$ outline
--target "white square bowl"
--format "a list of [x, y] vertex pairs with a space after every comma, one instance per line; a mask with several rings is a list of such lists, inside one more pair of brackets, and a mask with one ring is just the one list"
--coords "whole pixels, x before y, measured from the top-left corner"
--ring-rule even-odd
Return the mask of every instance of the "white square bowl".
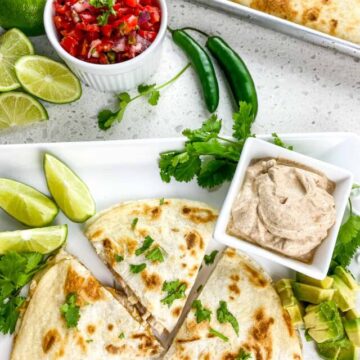
[[[231, 247], [260, 256], [317, 279], [323, 279], [327, 274], [336, 242], [337, 237], [342, 221], [350, 194], [353, 182], [353, 174], [350, 172], [341, 168], [330, 164], [275, 145], [265, 141], [254, 138], [249, 138], [245, 144], [233, 179], [222, 208], [216, 226], [214, 234], [215, 240]], [[334, 225], [330, 230], [327, 237], [316, 250], [312, 263], [308, 264], [285, 256], [236, 237], [229, 235], [226, 231], [231, 215], [231, 210], [236, 197], [242, 186], [245, 177], [246, 171], [252, 160], [266, 158], [266, 157], [277, 158], [283, 158], [298, 162], [323, 172], [326, 176], [336, 184], [336, 188], [333, 194], [335, 200], [336, 212], [336, 221]]]

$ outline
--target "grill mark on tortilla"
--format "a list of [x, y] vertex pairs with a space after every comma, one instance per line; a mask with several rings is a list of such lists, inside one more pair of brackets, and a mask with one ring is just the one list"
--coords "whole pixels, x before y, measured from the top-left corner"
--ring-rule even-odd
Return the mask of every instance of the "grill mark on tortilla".
[[240, 280], [240, 278], [238, 274], [232, 274], [230, 277], [230, 279], [236, 282]]
[[180, 316], [182, 309], [182, 307], [180, 306], [177, 307], [172, 310], [172, 314], [175, 318], [176, 317]]
[[301, 360], [301, 356], [298, 354], [293, 354], [293, 356], [294, 360]]
[[283, 318], [285, 322], [290, 337], [294, 336], [294, 330], [290, 316], [288, 312], [284, 309], [282, 310], [283, 316]]
[[66, 295], [70, 293], [77, 293], [82, 287], [85, 280], [84, 278], [79, 275], [78, 274], [72, 267], [69, 267], [67, 273], [65, 282], [64, 286], [64, 290]]
[[138, 229], [137, 231], [140, 236], [144, 238], [149, 235], [149, 232], [145, 229]]
[[189, 270], [188, 274], [191, 278], [192, 277], [197, 274], [198, 267], [197, 265], [193, 265], [193, 267]]
[[108, 330], [111, 331], [113, 330], [114, 326], [113, 324], [108, 324], [107, 327]]
[[336, 34], [336, 30], [338, 23], [339, 22], [335, 19], [331, 19], [330, 22], [330, 28], [329, 32], [331, 35], [335, 35]]
[[83, 289], [84, 293], [86, 294], [87, 298], [93, 301], [95, 301], [100, 300], [103, 296], [100, 284], [99, 283], [95, 278], [91, 276], [87, 280], [84, 288]]
[[194, 231], [191, 231], [185, 234], [185, 240], [187, 245], [187, 249], [189, 250], [197, 247], [202, 250], [204, 247], [204, 242], [201, 236], [198, 232]]
[[55, 329], [51, 329], [47, 331], [43, 338], [42, 343], [42, 347], [43, 351], [45, 354], [49, 352], [55, 343], [56, 342], [59, 340], [60, 340], [60, 336], [59, 332]]
[[96, 329], [95, 325], [89, 324], [86, 329], [87, 329], [88, 334], [93, 335], [96, 330]]
[[185, 343], [192, 342], [200, 340], [200, 337], [198, 336], [194, 336], [191, 338], [185, 339], [181, 339], [181, 338], [176, 340], [177, 343]]
[[247, 345], [256, 352], [256, 360], [268, 360], [272, 359], [272, 354], [273, 350], [272, 345], [272, 337], [271, 328], [275, 322], [274, 318], [266, 316], [264, 308], [261, 307], [255, 311], [253, 316], [255, 324], [253, 326], [250, 330], [249, 335], [249, 340]]
[[234, 294], [240, 295], [240, 290], [236, 283], [233, 283], [228, 286], [228, 287], [230, 291], [231, 292], [236, 293]]
[[228, 257], [231, 258], [235, 257], [236, 255], [236, 251], [233, 249], [227, 249], [224, 254]]
[[314, 7], [312, 8], [306, 9], [303, 14], [302, 19], [302, 20], [305, 25], [307, 22], [312, 22], [317, 21], [320, 15], [320, 9], [316, 7]]
[[178, 232], [181, 231], [177, 228], [172, 228], [171, 231], [174, 232]]
[[161, 216], [162, 211], [160, 207], [161, 206], [158, 206], [152, 207], [146, 204], [144, 204], [142, 210], [139, 214], [145, 216], [150, 217], [151, 220], [156, 220], [160, 218]]
[[141, 277], [145, 285], [146, 289], [151, 291], [155, 291], [159, 289], [162, 283], [162, 279], [161, 278], [158, 274], [154, 273], [151, 273], [151, 274], [146, 270], [145, 270], [141, 272]]
[[96, 230], [94, 233], [93, 233], [88, 236], [93, 240], [96, 240], [96, 238], [100, 238], [103, 234], [103, 230], [101, 229]]
[[243, 268], [247, 273], [249, 277], [249, 281], [254, 285], [258, 287], [266, 287], [268, 284], [268, 282], [261, 273], [256, 270], [247, 264], [245, 263], [243, 263]]
[[110, 353], [111, 354], [115, 354], [113, 355], [120, 353], [124, 350], [125, 350], [126, 346], [124, 343], [123, 345], [119, 347], [120, 346], [116, 346], [112, 344], [110, 344], [105, 347], [106, 351]]
[[83, 352], [85, 353], [87, 349], [86, 343], [84, 339], [81, 335], [77, 335], [76, 343], [80, 348], [82, 351]]
[[211, 222], [217, 219], [217, 215], [216, 215], [210, 210], [201, 208], [184, 206], [182, 209], [182, 214], [186, 217], [193, 222], [198, 224]]

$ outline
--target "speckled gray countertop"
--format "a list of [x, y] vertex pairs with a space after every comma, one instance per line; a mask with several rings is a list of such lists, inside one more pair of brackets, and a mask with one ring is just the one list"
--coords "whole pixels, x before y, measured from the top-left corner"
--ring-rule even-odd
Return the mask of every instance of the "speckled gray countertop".
[[[236, 49], [246, 62], [254, 78], [258, 90], [260, 109], [254, 129], [256, 133], [268, 133], [274, 131], [279, 133], [293, 132], [350, 131], [360, 134], [360, 91], [359, 60], [328, 49], [322, 48], [261, 27], [238, 18], [182, 0], [168, 0], [170, 15], [170, 23], [172, 27], [194, 25], [208, 32], [221, 35]], [[60, 106], [47, 104], [50, 121], [4, 131], [0, 135], [0, 143], [21, 143], [98, 140], [180, 136], [182, 128], [199, 126], [208, 115], [204, 107], [195, 75], [191, 69], [176, 83], [165, 90], [157, 107], [152, 107], [142, 100], [130, 105], [122, 123], [105, 132], [97, 128], [96, 113], [105, 106], [111, 106], [115, 104], [113, 95], [99, 92], [84, 86], [82, 98], [73, 104]], [[177, 72], [187, 61], [184, 56], [167, 37], [162, 60], [153, 82], [159, 83]], [[232, 109], [227, 90], [219, 77], [222, 95], [218, 113], [224, 120], [224, 131], [230, 134]], [[50, 45], [45, 37], [32, 38], [37, 52], [55, 57]]]

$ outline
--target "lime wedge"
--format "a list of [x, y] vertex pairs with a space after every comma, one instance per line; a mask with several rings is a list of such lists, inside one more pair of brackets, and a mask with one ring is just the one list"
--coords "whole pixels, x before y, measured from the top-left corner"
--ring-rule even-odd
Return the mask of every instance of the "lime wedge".
[[0, 95], [0, 129], [4, 129], [10, 127], [20, 125], [24, 125], [39, 121], [43, 121], [48, 119], [48, 114], [43, 105], [29, 95], [19, 92], [11, 92], [9, 93], [5, 93]]
[[0, 208], [1, 208], [17, 220], [26, 225], [32, 227], [42, 227], [50, 224], [54, 219], [58, 212], [58, 208], [51, 199], [32, 187], [16, 181], [4, 178], [0, 178]]
[[21, 57], [26, 55], [30, 55], [34, 54], [34, 50], [32, 45], [30, 41], [19, 29], [13, 29], [6, 32], [2, 35], [0, 37], [0, 92], [5, 91], [9, 91], [20, 87], [20, 83], [18, 81], [15, 73], [14, 66], [15, 62]]
[[66, 241], [68, 230], [66, 225], [61, 225], [49, 227], [5, 232], [0, 232], [0, 254], [4, 254], [10, 251], [23, 252], [38, 252], [44, 254], [50, 253], [63, 245]]
[[26, 91], [35, 96], [46, 101], [54, 103], [67, 103], [72, 102], [80, 98], [81, 94], [81, 86], [79, 81], [71, 71], [64, 65], [60, 63], [43, 56], [33, 55], [21, 57], [15, 64], [15, 69], [17, 77], [20, 83]]
[[50, 154], [45, 154], [44, 161], [44, 170], [49, 190], [57, 204], [69, 219], [75, 222], [84, 222], [95, 213], [95, 204], [93, 199], [87, 186], [72, 170], [59, 160]]

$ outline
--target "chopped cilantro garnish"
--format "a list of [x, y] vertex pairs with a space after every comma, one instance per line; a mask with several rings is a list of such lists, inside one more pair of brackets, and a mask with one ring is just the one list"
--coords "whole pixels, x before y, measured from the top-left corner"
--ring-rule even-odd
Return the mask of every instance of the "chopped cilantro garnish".
[[131, 228], [133, 231], [135, 229], [139, 219], [138, 218], [134, 218], [132, 221]]
[[87, 339], [86, 342], [89, 343], [93, 342], [93, 339]]
[[115, 261], [118, 262], [122, 262], [124, 259], [125, 258], [121, 255], [117, 254], [115, 256]]
[[130, 271], [135, 274], [142, 272], [146, 267], [146, 264], [145, 263], [141, 263], [143, 264], [135, 265], [131, 264], [130, 267]]
[[238, 354], [235, 358], [235, 360], [248, 360], [252, 358], [252, 354], [248, 352], [247, 352], [242, 348], [241, 348]]
[[163, 198], [161, 198], [159, 203], [161, 204], [159, 205], [164, 205], [165, 199]]
[[180, 280], [169, 281], [165, 281], [161, 290], [168, 293], [166, 297], [165, 298], [161, 300], [161, 303], [168, 305], [170, 307], [176, 299], [186, 298], [185, 297], [185, 291], [187, 287], [185, 283], [180, 282]]
[[239, 325], [237, 320], [232, 313], [228, 310], [226, 301], [221, 301], [219, 302], [220, 306], [217, 310], [217, 319], [221, 324], [226, 323], [230, 323], [234, 330], [237, 335], [239, 334]]
[[125, 336], [124, 332], [121, 332], [118, 337], [118, 338], [123, 339], [125, 338]]
[[142, 246], [135, 251], [136, 256], [138, 256], [142, 254], [148, 250], [153, 243], [154, 241], [150, 236], [146, 236]]
[[147, 259], [153, 262], [163, 262], [164, 260], [163, 252], [159, 246], [157, 246], [147, 252], [146, 257], [145, 255], [146, 259]]
[[195, 315], [197, 323], [199, 323], [203, 321], [210, 321], [211, 319], [211, 310], [208, 309], [204, 307], [203, 306], [200, 300], [194, 300], [192, 304], [192, 308], [195, 309]]
[[219, 251], [217, 250], [212, 251], [209, 255], [205, 255], [204, 258], [204, 259], [206, 265], [210, 265], [214, 263], [215, 258]]
[[225, 342], [228, 342], [229, 340], [229, 338], [224, 335], [216, 330], [212, 328], [210, 328], [209, 331], [209, 333], [220, 338], [221, 339]]
[[78, 323], [80, 316], [80, 307], [76, 304], [77, 298], [77, 294], [75, 293], [69, 293], [66, 298], [66, 301], [60, 308], [61, 313], [65, 319], [67, 327], [70, 328], [76, 327]]

